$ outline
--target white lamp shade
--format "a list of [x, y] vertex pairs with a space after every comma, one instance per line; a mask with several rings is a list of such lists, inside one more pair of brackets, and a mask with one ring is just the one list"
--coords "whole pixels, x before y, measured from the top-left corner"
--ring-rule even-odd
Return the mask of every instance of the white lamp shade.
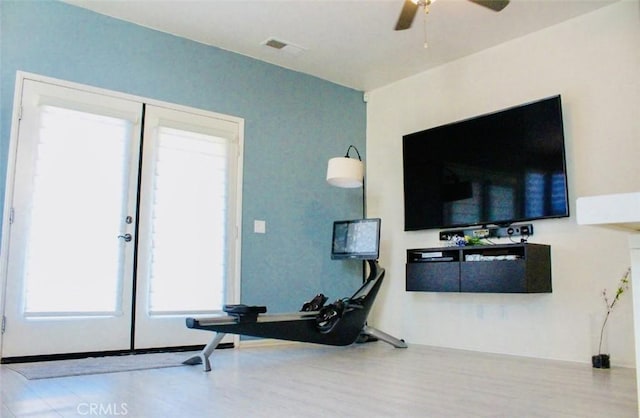
[[338, 157], [329, 159], [327, 171], [327, 182], [332, 185], [343, 188], [355, 188], [363, 186], [364, 172], [364, 165], [362, 161], [353, 158], [343, 157]]

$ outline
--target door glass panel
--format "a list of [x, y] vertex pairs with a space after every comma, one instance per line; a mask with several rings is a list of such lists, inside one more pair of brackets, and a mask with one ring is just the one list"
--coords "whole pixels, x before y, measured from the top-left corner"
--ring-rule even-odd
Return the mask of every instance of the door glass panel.
[[157, 142], [153, 180], [151, 250], [151, 261], [149, 283], [149, 315], [201, 313], [221, 310], [224, 299], [224, 286], [226, 269], [227, 201], [228, 140], [211, 135], [166, 127], [160, 127], [157, 132]]
[[126, 187], [128, 179], [128, 152], [132, 126], [131, 121], [52, 106], [43, 106], [40, 115], [39, 139], [36, 151], [33, 184], [33, 203], [30, 209], [30, 226], [27, 236], [25, 263], [25, 315], [30, 316], [112, 315], [120, 313], [121, 305], [122, 270], [125, 242], [117, 237], [123, 228], [126, 211]]

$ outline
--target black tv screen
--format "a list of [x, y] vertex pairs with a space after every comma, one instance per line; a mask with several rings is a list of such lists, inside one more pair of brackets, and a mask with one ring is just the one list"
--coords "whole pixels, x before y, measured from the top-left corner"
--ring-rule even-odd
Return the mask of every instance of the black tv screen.
[[333, 234], [331, 254], [331, 259], [349, 259], [376, 260], [379, 256], [379, 247], [381, 219], [377, 218], [339, 221], [335, 221], [333, 225]]
[[493, 225], [507, 225], [515, 222], [569, 216], [566, 165], [561, 99], [559, 95], [493, 113], [413, 133], [403, 137], [404, 210], [406, 231], [427, 229]]

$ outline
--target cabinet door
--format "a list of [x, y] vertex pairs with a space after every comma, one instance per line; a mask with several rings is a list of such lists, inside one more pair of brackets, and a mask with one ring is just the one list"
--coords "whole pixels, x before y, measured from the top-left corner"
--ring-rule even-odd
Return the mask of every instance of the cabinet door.
[[406, 291], [412, 291], [454, 292], [460, 292], [460, 263], [456, 262], [423, 262], [421, 263], [408, 263], [406, 267]]
[[512, 261], [503, 260], [499, 261], [461, 262], [461, 270], [460, 287], [462, 292], [513, 293], [521, 293], [527, 291], [526, 282], [525, 260], [518, 260]]

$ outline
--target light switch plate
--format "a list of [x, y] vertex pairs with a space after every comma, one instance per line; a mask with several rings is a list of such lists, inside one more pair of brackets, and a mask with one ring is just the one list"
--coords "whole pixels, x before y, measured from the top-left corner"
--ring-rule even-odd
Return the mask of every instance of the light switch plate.
[[254, 220], [254, 233], [259, 233], [263, 234], [266, 233], [266, 221], [262, 220]]

